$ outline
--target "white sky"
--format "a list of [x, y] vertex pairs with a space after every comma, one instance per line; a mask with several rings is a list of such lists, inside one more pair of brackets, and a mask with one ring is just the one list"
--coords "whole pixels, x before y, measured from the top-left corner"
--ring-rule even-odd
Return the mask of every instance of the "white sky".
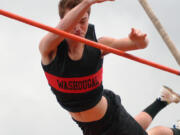
[[[51, 92], [43, 73], [40, 62], [41, 60], [38, 48], [38, 44], [40, 40], [47, 32], [13, 20], [0, 16], [0, 72], [0, 135], [51, 135], [69, 135], [71, 134], [78, 135], [82, 134], [78, 127], [71, 119], [68, 113], [59, 106], [54, 96]], [[122, 102], [130, 114], [135, 115], [155, 100], [162, 85], [166, 85], [174, 89], [175, 91], [180, 93], [180, 79], [178, 76], [126, 59], [112, 54], [104, 58], [104, 87], [111, 89], [121, 96]], [[98, 4], [93, 6], [90, 21], [96, 25], [96, 32], [98, 37], [104, 36], [108, 36], [117, 38], [126, 37], [130, 31], [131, 27], [135, 27], [147, 33], [150, 41], [148, 49], [130, 52], [129, 53], [179, 70], [179, 67], [149, 19], [137, 0], [118, 0], [114, 2], [107, 2], [103, 4]], [[58, 0], [32, 0], [28, 1], [22, 0], [0, 0], [0, 8], [54, 27], [59, 22], [58, 11]], [[151, 0], [149, 3], [158, 17], [176, 46], [180, 50], [179, 26], [180, 22], [180, 18], [178, 14], [180, 11], [180, 0]], [[176, 120], [180, 119], [180, 104], [172, 104], [162, 110], [152, 123], [151, 127], [161, 125], [172, 127]]]

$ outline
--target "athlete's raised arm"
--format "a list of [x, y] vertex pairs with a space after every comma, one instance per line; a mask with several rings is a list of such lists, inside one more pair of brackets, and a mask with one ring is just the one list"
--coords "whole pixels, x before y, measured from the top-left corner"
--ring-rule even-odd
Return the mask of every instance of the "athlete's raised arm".
[[[100, 3], [106, 1], [113, 1], [111, 0], [82, 0], [82, 2], [76, 6], [71, 9], [64, 9], [64, 12], [62, 16], [61, 15], [61, 20], [56, 27], [58, 29], [60, 29], [64, 31], [69, 32], [76, 26], [86, 12], [88, 12], [88, 10], [90, 10], [91, 5], [96, 3]], [[42, 56], [42, 60], [43, 64], [49, 64], [54, 57], [56, 50], [59, 45], [64, 39], [64, 37], [52, 33], [48, 33], [48, 34], [44, 36], [40, 42], [39, 47], [40, 52]], [[64, 8], [60, 6], [59, 6], [59, 8]]]

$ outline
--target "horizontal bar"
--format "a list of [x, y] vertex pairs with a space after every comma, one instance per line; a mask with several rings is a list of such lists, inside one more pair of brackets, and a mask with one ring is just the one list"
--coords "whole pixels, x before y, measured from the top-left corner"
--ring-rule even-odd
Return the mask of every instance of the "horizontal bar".
[[167, 67], [154, 62], [149, 61], [135, 56], [127, 53], [123, 51], [116, 49], [110, 47], [93, 41], [89, 40], [86, 39], [73, 34], [71, 34], [67, 32], [51, 27], [40, 23], [26, 18], [20, 16], [6, 11], [1, 9], [0, 10], [0, 14], [9, 18], [14, 19], [27, 24], [31, 25], [35, 27], [37, 27], [56, 34], [64, 37], [69, 38], [76, 41], [81, 42], [93, 47], [104, 50], [105, 51], [110, 52], [123, 57], [136, 61], [140, 63], [148, 65], [152, 67], [157, 68], [164, 71], [175, 74], [180, 76], [180, 71], [176, 70], [172, 68]]

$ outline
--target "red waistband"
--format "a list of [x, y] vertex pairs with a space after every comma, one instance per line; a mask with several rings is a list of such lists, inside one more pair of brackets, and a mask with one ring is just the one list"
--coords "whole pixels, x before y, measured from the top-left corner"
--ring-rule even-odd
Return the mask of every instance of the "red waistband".
[[57, 90], [62, 92], [65, 93], [82, 93], [90, 91], [95, 89], [101, 85], [102, 81], [102, 75], [103, 69], [102, 67], [99, 71], [94, 74], [88, 76], [80, 77], [66, 78], [62, 77], [58, 77], [54, 75], [50, 74], [46, 72], [45, 73], [46, 77], [48, 81], [49, 85]]

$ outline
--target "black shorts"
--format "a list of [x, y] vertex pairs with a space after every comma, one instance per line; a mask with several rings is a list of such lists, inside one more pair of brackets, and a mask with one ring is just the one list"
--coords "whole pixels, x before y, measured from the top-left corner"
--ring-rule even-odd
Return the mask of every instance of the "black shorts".
[[108, 102], [108, 108], [106, 113], [103, 118], [97, 121], [89, 122], [81, 122], [75, 121], [82, 130], [84, 135], [147, 135], [147, 134], [143, 128], [136, 122], [124, 108], [121, 103], [121, 100], [119, 96], [108, 90], [104, 90], [103, 95], [104, 96], [105, 96]]

